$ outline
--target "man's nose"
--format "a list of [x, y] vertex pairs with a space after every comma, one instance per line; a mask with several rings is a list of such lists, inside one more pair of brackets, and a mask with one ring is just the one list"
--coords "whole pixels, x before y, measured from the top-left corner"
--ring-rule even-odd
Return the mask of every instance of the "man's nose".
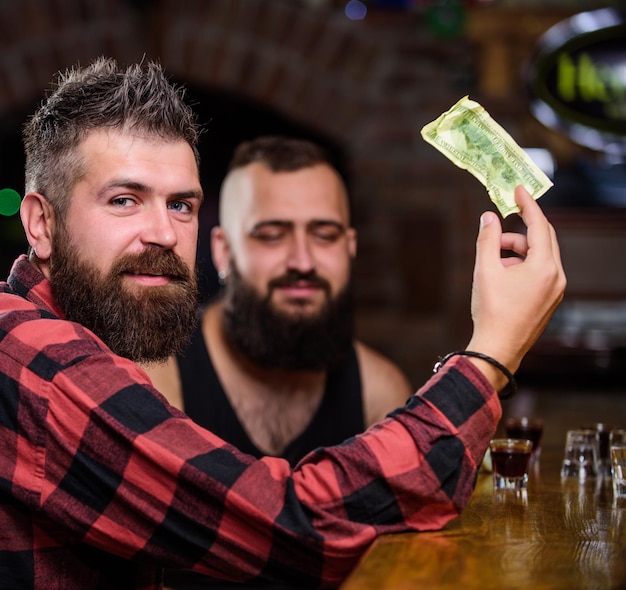
[[173, 248], [177, 242], [177, 237], [176, 233], [169, 209], [165, 206], [153, 206], [146, 213], [146, 217], [141, 239], [144, 244], [156, 246], [166, 249]]
[[288, 262], [288, 268], [297, 270], [302, 273], [310, 272], [312, 270], [316, 268], [315, 260], [312, 248], [307, 236], [301, 236], [295, 235], [291, 241]]

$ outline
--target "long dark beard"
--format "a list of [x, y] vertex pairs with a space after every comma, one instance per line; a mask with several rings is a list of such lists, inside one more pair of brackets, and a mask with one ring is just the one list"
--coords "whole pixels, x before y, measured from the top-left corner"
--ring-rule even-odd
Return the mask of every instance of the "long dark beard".
[[[50, 271], [50, 282], [55, 299], [68, 319], [79, 323], [91, 330], [106, 343], [113, 352], [136, 362], [152, 362], [161, 361], [183, 349], [188, 341], [195, 323], [198, 298], [196, 276], [176, 254], [168, 250], [148, 249], [137, 255], [128, 255], [118, 260], [105, 276], [77, 255], [65, 230], [60, 230], [55, 237], [52, 251]], [[136, 288], [132, 291], [123, 285], [123, 273], [130, 270], [137, 272], [163, 273], [175, 279], [168, 286]]]
[[[329, 298], [323, 309], [315, 316], [280, 313], [273, 308], [270, 302], [272, 284], [284, 284], [303, 277], [282, 277], [270, 284], [268, 297], [260, 297], [254, 289], [243, 280], [235, 265], [231, 264], [231, 272], [224, 296], [224, 330], [229, 343], [244, 356], [261, 367], [288, 370], [326, 370], [342, 362], [350, 352], [354, 334], [352, 292], [352, 282], [334, 298]], [[307, 276], [307, 280], [321, 280]]]

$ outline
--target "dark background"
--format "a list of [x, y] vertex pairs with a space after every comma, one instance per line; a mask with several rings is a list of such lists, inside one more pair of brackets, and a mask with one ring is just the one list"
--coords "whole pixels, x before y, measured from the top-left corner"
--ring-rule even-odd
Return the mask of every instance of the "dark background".
[[[124, 63], [158, 58], [174, 80], [184, 84], [206, 130], [202, 138], [202, 180], [207, 197], [201, 213], [199, 252], [203, 299], [215, 292], [216, 283], [208, 248], [208, 234], [216, 219], [218, 190], [233, 149], [242, 140], [270, 133], [308, 137], [321, 143], [332, 153], [350, 189], [354, 223], [359, 233], [359, 252], [355, 267], [358, 310], [358, 336], [398, 362], [417, 386], [429, 375], [436, 356], [465, 345], [471, 332], [469, 301], [478, 217], [484, 209], [493, 208], [482, 186], [421, 140], [419, 129], [466, 94], [483, 104], [523, 147], [548, 149], [556, 161], [555, 187], [540, 200], [558, 231], [569, 281], [565, 300], [546, 333], [527, 358], [520, 372], [524, 384], [555, 383], [565, 388], [598, 385], [621, 391], [625, 382], [626, 302], [626, 175], [623, 161], [575, 144], [563, 133], [544, 127], [531, 115], [523, 72], [540, 36], [556, 23], [581, 10], [580, 1], [368, 2], [365, 20], [349, 21], [340, 0], [163, 0], [148, 2], [121, 0], [23, 0], [0, 0], [0, 188], [11, 187], [23, 194], [23, 159], [20, 126], [39, 104], [55, 72], [106, 54]], [[0, 271], [6, 275], [15, 256], [27, 249], [18, 215], [0, 218]], [[584, 8], [593, 9], [614, 3], [589, 1]], [[515, 218], [508, 218], [505, 227], [516, 227]]]

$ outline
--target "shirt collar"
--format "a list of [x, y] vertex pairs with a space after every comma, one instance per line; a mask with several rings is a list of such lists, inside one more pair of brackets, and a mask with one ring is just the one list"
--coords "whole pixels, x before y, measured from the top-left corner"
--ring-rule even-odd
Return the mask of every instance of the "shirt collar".
[[46, 277], [29, 262], [27, 256], [22, 254], [15, 261], [13, 265], [7, 282], [15, 292], [38, 306], [44, 308], [58, 316], [64, 318], [65, 316], [54, 299], [50, 282]]

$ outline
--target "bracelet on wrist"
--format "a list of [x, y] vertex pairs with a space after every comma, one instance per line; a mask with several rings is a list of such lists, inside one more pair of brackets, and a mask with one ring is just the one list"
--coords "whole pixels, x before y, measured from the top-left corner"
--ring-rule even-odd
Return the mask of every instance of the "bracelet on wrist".
[[504, 374], [508, 381], [507, 385], [499, 392], [499, 398], [503, 400], [509, 399], [513, 397], [518, 390], [517, 382], [512, 372], [499, 362], [493, 358], [485, 354], [478, 352], [465, 350], [451, 352], [440, 358], [439, 359], [433, 368], [433, 372], [436, 373], [445, 365], [448, 360], [454, 356], [464, 356], [478, 358], [491, 364]]

